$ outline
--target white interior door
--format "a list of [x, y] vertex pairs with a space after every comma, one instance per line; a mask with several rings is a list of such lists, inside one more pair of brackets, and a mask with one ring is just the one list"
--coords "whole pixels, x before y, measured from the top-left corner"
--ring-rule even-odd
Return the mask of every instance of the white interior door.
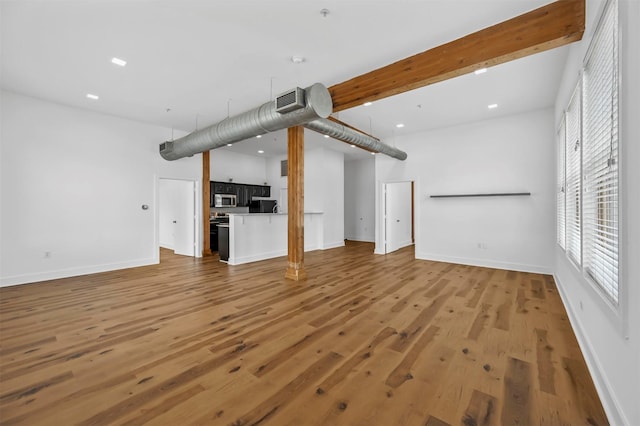
[[384, 186], [385, 236], [385, 253], [389, 253], [412, 244], [412, 215], [411, 182], [386, 183]]
[[160, 207], [159, 218], [160, 228], [159, 232], [160, 242], [160, 246], [171, 249], [177, 254], [189, 256], [195, 256], [196, 221], [195, 182], [191, 181], [167, 179], [160, 179]]

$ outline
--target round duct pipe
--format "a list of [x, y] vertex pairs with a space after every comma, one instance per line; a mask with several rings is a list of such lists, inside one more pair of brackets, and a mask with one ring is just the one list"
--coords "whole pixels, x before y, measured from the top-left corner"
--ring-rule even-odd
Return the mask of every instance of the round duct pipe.
[[405, 152], [382, 142], [377, 139], [334, 121], [329, 120], [325, 118], [320, 118], [303, 125], [309, 129], [320, 133], [373, 152], [381, 153], [400, 160], [404, 160], [408, 157]]
[[[160, 147], [160, 155], [167, 160], [174, 160], [221, 147], [259, 135], [304, 124], [320, 118], [326, 118], [331, 114], [333, 106], [331, 97], [327, 88], [319, 82], [302, 90], [297, 88], [278, 97], [275, 101], [271, 101], [244, 113], [234, 116], [175, 140], [162, 143]], [[289, 111], [284, 114], [276, 110]]]

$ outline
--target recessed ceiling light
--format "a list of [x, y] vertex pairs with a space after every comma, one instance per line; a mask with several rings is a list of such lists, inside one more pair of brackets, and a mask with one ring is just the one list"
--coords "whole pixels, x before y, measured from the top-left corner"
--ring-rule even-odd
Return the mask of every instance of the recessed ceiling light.
[[371, 152], [371, 155], [375, 155], [375, 152]]
[[350, 144], [351, 148], [355, 148], [357, 146], [355, 145], [352, 144], [351, 146]]
[[300, 56], [293, 56], [292, 55], [291, 60], [294, 64], [301, 64], [305, 62], [306, 60], [304, 57]]
[[372, 105], [372, 102], [366, 102], [362, 105], [364, 106], [368, 106]]
[[324, 135], [325, 138], [329, 138], [331, 136], [327, 135]]
[[258, 150], [259, 155], [260, 154], [263, 154], [265, 152], [262, 150]]
[[402, 123], [400, 123], [395, 125], [397, 126], [395, 127], [399, 128], [403, 128], [405, 125]]
[[257, 135], [256, 138], [260, 138], [263, 136], [261, 135]]
[[498, 107], [498, 104], [491, 104], [489, 105], [488, 106], [489, 109], [494, 109]]
[[125, 60], [115, 57], [114, 56], [111, 60], [112, 63], [122, 67], [126, 66], [127, 62]]
[[87, 96], [86, 97], [93, 100], [98, 100], [99, 98], [99, 96], [94, 94], [89, 93], [85, 95]]
[[230, 147], [233, 145], [230, 143], [228, 143], [227, 146]]
[[486, 72], [487, 72], [487, 68], [483, 68], [476, 70], [473, 72], [477, 75], [482, 74]]

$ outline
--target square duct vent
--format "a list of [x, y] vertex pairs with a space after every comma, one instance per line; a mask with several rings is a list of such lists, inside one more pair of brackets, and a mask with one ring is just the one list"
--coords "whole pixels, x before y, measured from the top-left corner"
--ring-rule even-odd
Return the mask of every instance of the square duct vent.
[[165, 142], [160, 144], [159, 150], [161, 153], [166, 151], [170, 151], [169, 152], [173, 150], [173, 142], [171, 141], [167, 141]]
[[275, 102], [275, 108], [276, 112], [282, 114], [306, 107], [305, 106], [305, 93], [303, 89], [298, 87], [294, 89], [281, 94], [276, 97]]

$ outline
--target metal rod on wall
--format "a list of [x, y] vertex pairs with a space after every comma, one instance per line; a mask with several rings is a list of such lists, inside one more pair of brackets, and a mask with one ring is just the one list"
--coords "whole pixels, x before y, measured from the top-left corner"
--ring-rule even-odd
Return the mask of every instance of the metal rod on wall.
[[471, 197], [482, 197], [505, 196], [529, 196], [532, 194], [529, 192], [520, 192], [516, 193], [491, 193], [469, 194], [457, 194], [435, 195], [431, 195], [430, 198], [448, 198]]

